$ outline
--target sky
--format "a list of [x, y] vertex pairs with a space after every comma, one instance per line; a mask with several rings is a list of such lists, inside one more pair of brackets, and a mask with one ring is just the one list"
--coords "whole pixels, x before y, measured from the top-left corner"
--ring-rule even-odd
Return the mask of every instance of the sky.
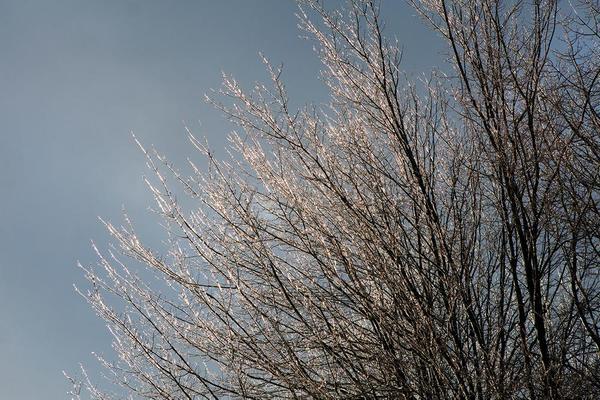
[[[246, 87], [268, 80], [258, 52], [284, 67], [283, 79], [295, 104], [326, 102], [327, 94], [318, 78], [320, 64], [312, 50], [312, 43], [299, 38], [293, 0], [101, 0], [0, 0], [0, 399], [23, 400], [66, 399], [69, 386], [61, 371], [76, 373], [81, 362], [93, 377], [101, 372], [91, 352], [111, 356], [110, 337], [104, 325], [74, 289], [73, 284], [85, 290], [86, 283], [76, 261], [92, 266], [96, 260], [90, 244], [92, 239], [103, 249], [110, 241], [97, 216], [119, 223], [124, 207], [147, 242], [160, 244], [161, 228], [148, 210], [153, 201], [141, 178], [147, 173], [143, 156], [133, 142], [131, 131], [146, 145], [153, 145], [177, 164], [196, 156], [186, 137], [185, 126], [206, 139], [218, 155], [225, 153], [226, 137], [232, 127], [218, 111], [204, 101], [204, 94], [220, 86], [222, 71], [232, 75]], [[404, 48], [403, 67], [412, 76], [429, 71], [443, 59], [441, 42], [403, 0], [384, 0], [382, 16], [387, 21], [386, 34], [397, 37]]]

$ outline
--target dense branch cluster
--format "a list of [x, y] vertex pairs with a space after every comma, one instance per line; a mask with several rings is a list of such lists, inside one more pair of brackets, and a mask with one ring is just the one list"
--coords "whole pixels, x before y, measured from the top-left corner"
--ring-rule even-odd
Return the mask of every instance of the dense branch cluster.
[[[130, 227], [107, 226], [124, 254], [100, 256], [100, 269], [85, 268], [91, 284], [88, 300], [112, 330], [118, 361], [104, 363], [131, 398], [168, 399], [232, 398], [372, 398], [417, 399], [600, 398], [600, 8], [597, 0], [559, 6], [555, 0], [415, 0], [416, 10], [447, 40], [453, 76], [438, 74], [422, 84], [411, 84], [401, 74], [399, 44], [384, 38], [379, 5], [373, 1], [349, 1], [346, 11], [330, 11], [317, 0], [303, 2], [302, 28], [314, 38], [332, 100], [328, 107], [291, 110], [279, 70], [267, 64], [273, 84], [246, 93], [232, 78], [224, 78], [225, 105], [214, 103], [244, 130], [231, 139], [237, 155], [228, 163], [219, 161], [190, 134], [190, 141], [206, 156], [209, 168], [184, 177], [154, 152], [145, 153], [159, 183], [150, 186], [169, 230], [170, 251], [162, 257], [143, 245]], [[178, 204], [161, 171], [177, 178], [197, 206], [188, 213]], [[137, 260], [164, 279], [164, 286], [139, 277], [128, 264]], [[94, 399], [111, 398], [88, 382], [87, 388]], [[121, 298], [122, 309], [105, 298]]]

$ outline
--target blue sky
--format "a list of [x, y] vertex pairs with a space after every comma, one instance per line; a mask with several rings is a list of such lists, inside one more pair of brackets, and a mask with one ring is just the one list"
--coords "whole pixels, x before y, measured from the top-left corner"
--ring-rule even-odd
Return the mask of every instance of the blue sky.
[[[147, 210], [153, 202], [141, 179], [146, 172], [143, 157], [132, 141], [131, 130], [146, 144], [153, 145], [177, 163], [195, 155], [187, 141], [183, 125], [189, 125], [198, 136], [205, 136], [216, 151], [222, 154], [226, 135], [232, 128], [219, 113], [203, 101], [204, 93], [219, 86], [223, 70], [247, 85], [267, 79], [258, 55], [259, 50], [275, 63], [284, 62], [284, 79], [296, 104], [326, 101], [327, 95], [318, 80], [319, 63], [309, 42], [298, 38], [296, 7], [292, 0], [205, 0], [187, 1], [121, 0], [92, 1], [84, 0], [0, 0], [0, 399], [30, 400], [66, 398], [68, 387], [61, 370], [76, 371], [80, 361], [94, 374], [98, 372], [91, 351], [110, 355], [110, 339], [103, 324], [73, 289], [73, 284], [86, 288], [76, 261], [92, 265], [95, 261], [90, 239], [105, 247], [109, 240], [96, 216], [119, 222], [123, 205], [149, 243], [160, 241], [160, 227]], [[411, 74], [429, 70], [443, 59], [441, 43], [402, 0], [386, 0], [382, 9], [388, 34], [397, 36], [404, 47], [404, 68]]]

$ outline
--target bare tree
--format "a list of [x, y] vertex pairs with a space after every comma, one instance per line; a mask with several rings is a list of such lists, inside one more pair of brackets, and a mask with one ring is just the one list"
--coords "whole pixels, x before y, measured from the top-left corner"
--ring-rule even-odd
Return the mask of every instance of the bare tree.
[[[326, 10], [319, 0], [302, 2], [316, 22], [301, 10], [302, 28], [315, 39], [332, 101], [328, 106], [291, 110], [279, 70], [266, 62], [272, 84], [246, 93], [232, 78], [224, 77], [225, 104], [214, 103], [244, 130], [231, 138], [237, 157], [221, 163], [190, 133], [190, 141], [208, 160], [209, 168], [184, 177], [156, 152], [145, 152], [158, 180], [150, 186], [169, 233], [170, 251], [162, 256], [142, 244], [127, 221], [125, 228], [105, 224], [120, 246], [122, 255], [100, 255], [100, 270], [85, 267], [91, 286], [86, 297], [112, 330], [118, 363], [104, 363], [131, 398], [168, 399], [231, 398], [403, 398], [410, 399], [599, 398], [600, 394], [600, 18], [598, 0], [559, 6], [555, 0], [414, 0], [417, 11], [447, 40], [453, 76], [438, 74], [423, 83], [412, 83], [401, 74], [399, 46], [384, 36], [378, 2], [350, 0], [346, 11]], [[168, 174], [180, 183], [197, 206], [193, 211], [183, 211], [166, 180]], [[140, 277], [128, 264], [138, 261], [165, 280], [161, 286]], [[95, 399], [112, 398], [87, 381], [86, 387]], [[123, 309], [106, 298], [116, 295]]]

